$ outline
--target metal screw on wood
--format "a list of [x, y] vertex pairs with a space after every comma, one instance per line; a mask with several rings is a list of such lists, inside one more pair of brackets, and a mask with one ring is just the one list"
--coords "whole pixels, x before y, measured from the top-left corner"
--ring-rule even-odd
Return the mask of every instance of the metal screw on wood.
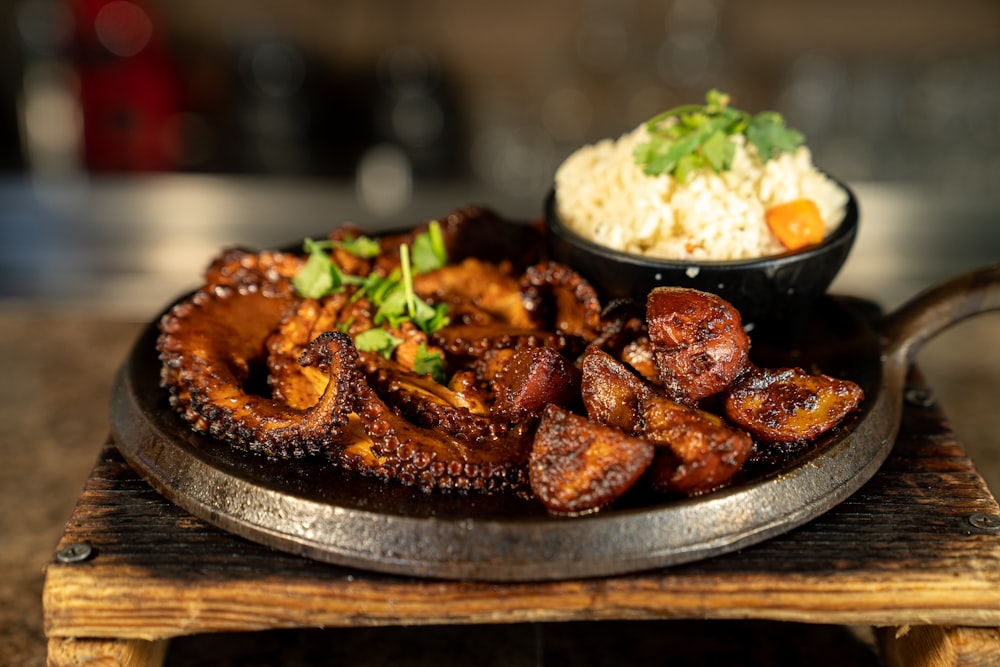
[[56, 555], [57, 560], [62, 563], [75, 563], [84, 561], [91, 557], [93, 550], [92, 546], [87, 542], [71, 544], [58, 551]]
[[920, 407], [929, 407], [933, 405], [935, 401], [935, 396], [932, 390], [928, 388], [909, 388], [904, 393], [904, 400], [909, 404]]
[[992, 514], [980, 513], [974, 513], [969, 516], [968, 521], [972, 526], [982, 532], [990, 534], [1000, 534], [1000, 516]]

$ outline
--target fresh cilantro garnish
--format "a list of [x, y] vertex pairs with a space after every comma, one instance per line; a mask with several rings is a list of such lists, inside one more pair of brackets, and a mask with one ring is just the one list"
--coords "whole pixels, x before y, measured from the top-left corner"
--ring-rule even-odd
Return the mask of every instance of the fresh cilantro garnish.
[[377, 308], [374, 318], [374, 324], [388, 323], [390, 327], [398, 329], [407, 318], [407, 312], [406, 295], [401, 282], [397, 279], [390, 278], [382, 281], [368, 297]]
[[351, 300], [356, 301], [364, 297], [377, 307], [381, 305], [399, 282], [400, 275], [398, 270], [393, 270], [388, 276], [383, 277], [375, 273], [371, 273], [364, 277], [359, 279], [357, 283], [358, 290], [352, 295]]
[[328, 252], [334, 248], [340, 248], [349, 253], [364, 258], [371, 258], [379, 255], [380, 249], [379, 241], [363, 236], [353, 238], [346, 238], [340, 241], [305, 239], [303, 249], [309, 256], [303, 268], [293, 277], [293, 285], [299, 294], [305, 297], [318, 299], [341, 291], [344, 285], [358, 282], [358, 277], [343, 274]]
[[431, 305], [416, 295], [413, 288], [413, 271], [411, 267], [409, 248], [404, 244], [400, 248], [403, 300], [406, 316], [426, 333], [431, 333], [447, 325], [449, 320], [446, 314], [446, 304]]
[[651, 138], [635, 148], [634, 158], [645, 174], [652, 176], [670, 174], [683, 184], [694, 171], [707, 166], [717, 173], [730, 169], [736, 149], [733, 137], [742, 134], [756, 149], [761, 159], [766, 161], [781, 152], [792, 152], [804, 142], [802, 134], [786, 126], [781, 115], [768, 110], [754, 115], [729, 107], [729, 95], [714, 89], [707, 92], [705, 105], [684, 105], [664, 112], [647, 121], [646, 128]]
[[753, 122], [748, 125], [746, 132], [748, 140], [755, 145], [762, 158], [766, 160], [781, 152], [792, 152], [805, 141], [803, 135], [797, 131], [787, 128], [781, 115], [775, 112], [762, 112], [753, 117]]
[[374, 258], [380, 253], [381, 249], [379, 242], [375, 239], [364, 236], [359, 236], [355, 238], [349, 237], [339, 241], [329, 241], [331, 247], [337, 247], [342, 249], [349, 253], [362, 258]]
[[[348, 285], [356, 288], [350, 299], [367, 298], [375, 308], [374, 325], [386, 324], [393, 329], [398, 329], [406, 322], [412, 322], [428, 335], [449, 324], [447, 305], [443, 303], [433, 305], [423, 300], [414, 292], [413, 275], [441, 268], [447, 263], [447, 254], [439, 224], [434, 221], [429, 224], [427, 231], [415, 236], [411, 249], [406, 243], [400, 246], [400, 268], [383, 277], [373, 272], [364, 276], [343, 273], [330, 255], [330, 250], [336, 247], [361, 257], [374, 257], [380, 253], [379, 242], [364, 236], [340, 241], [306, 239], [303, 247], [309, 258], [293, 279], [294, 288], [304, 297], [318, 299], [343, 291]], [[359, 350], [377, 352], [389, 358], [402, 340], [379, 326], [354, 335], [354, 340]], [[432, 368], [435, 355], [428, 353], [424, 347], [424, 357], [420, 363], [427, 368]], [[443, 364], [439, 371], [424, 370], [437, 378], [443, 376]]]
[[416, 272], [423, 273], [443, 267], [447, 262], [447, 253], [439, 223], [435, 221], [431, 221], [426, 232], [417, 235], [414, 239], [412, 247], [412, 256], [413, 266]]
[[403, 341], [386, 330], [379, 327], [375, 327], [364, 331], [355, 335], [354, 340], [356, 346], [360, 351], [380, 353], [384, 358], [389, 358], [395, 350]]
[[299, 294], [305, 297], [318, 299], [341, 290], [343, 286], [343, 274], [332, 260], [328, 252], [329, 243], [306, 238], [304, 248], [308, 254], [308, 258], [305, 264], [293, 278], [293, 285]]
[[418, 347], [414, 358], [413, 371], [421, 375], [431, 375], [432, 379], [441, 384], [445, 384], [447, 380], [443, 360], [439, 352], [431, 353], [422, 342]]
[[432, 306], [428, 303], [429, 310], [422, 309], [421, 318], [421, 328], [427, 333], [432, 333], [446, 326], [450, 323], [450, 319], [447, 314], [448, 308], [446, 303], [440, 303]]

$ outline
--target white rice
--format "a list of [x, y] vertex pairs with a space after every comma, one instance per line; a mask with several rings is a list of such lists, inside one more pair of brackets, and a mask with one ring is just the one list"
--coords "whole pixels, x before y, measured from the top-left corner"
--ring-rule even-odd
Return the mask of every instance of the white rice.
[[813, 166], [810, 151], [804, 146], [763, 163], [752, 146], [736, 135], [737, 148], [731, 170], [717, 174], [709, 168], [701, 168], [680, 185], [672, 176], [645, 176], [633, 157], [635, 147], [649, 138], [644, 124], [616, 140], [607, 139], [578, 149], [560, 165], [555, 176], [558, 211], [568, 226], [586, 238], [617, 250], [653, 257], [690, 260], [721, 260], [755, 258], [788, 251], [768, 229], [763, 213], [772, 206], [800, 198], [812, 199], [818, 206], [828, 234], [840, 225], [848, 198], [845, 191]]

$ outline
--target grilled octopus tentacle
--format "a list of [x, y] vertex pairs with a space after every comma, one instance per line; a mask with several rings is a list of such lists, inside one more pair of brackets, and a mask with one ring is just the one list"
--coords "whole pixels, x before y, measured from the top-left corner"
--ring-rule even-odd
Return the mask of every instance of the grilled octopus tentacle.
[[506, 422], [493, 419], [484, 411], [472, 411], [463, 395], [439, 384], [427, 376], [420, 376], [376, 355], [365, 354], [363, 366], [368, 383], [384, 401], [391, 405], [395, 412], [417, 425], [442, 431], [451, 436], [470, 442], [482, 441], [506, 433], [511, 426]]
[[177, 305], [161, 321], [160, 347], [165, 370], [163, 382], [171, 389], [171, 403], [182, 411], [197, 431], [207, 433], [235, 447], [274, 457], [292, 458], [321, 453], [360, 473], [393, 479], [428, 490], [437, 489], [477, 490], [491, 492], [519, 489], [526, 485], [526, 465], [530, 439], [524, 430], [506, 427], [470, 443], [437, 430], [418, 426], [395, 414], [367, 382], [360, 355], [349, 335], [334, 331], [321, 333], [303, 350], [298, 363], [324, 372], [328, 379], [316, 405], [305, 409], [292, 407], [271, 397], [254, 393], [254, 366], [262, 363], [264, 341], [290, 304], [288, 299], [268, 297], [257, 291], [240, 295], [224, 287], [200, 292]]
[[503, 435], [474, 443], [467, 442], [436, 429], [421, 427], [396, 414], [367, 383], [363, 382], [353, 388], [358, 398], [358, 417], [363, 430], [336, 457], [340, 464], [359, 473], [395, 480], [405, 485], [417, 487], [425, 491], [476, 491], [490, 493], [519, 490], [527, 486], [527, 460], [531, 444], [529, 431], [514, 427]]
[[[322, 303], [297, 297], [290, 282], [302, 261], [291, 255], [234, 249], [224, 252], [206, 271], [206, 285], [162, 316], [157, 346], [162, 360], [161, 383], [169, 390], [171, 403], [197, 432], [206, 433], [231, 446], [276, 458], [293, 458], [321, 454], [352, 470], [432, 490], [512, 491], [526, 487], [531, 430], [472, 412], [458, 403], [459, 393], [442, 387], [438, 393], [456, 402], [439, 401], [440, 410], [428, 412], [428, 402], [415, 400], [413, 390], [401, 391], [414, 383], [400, 379], [409, 371], [390, 363], [373, 363], [371, 355], [359, 353], [350, 335], [335, 330], [341, 317], [353, 322], [365, 320], [357, 305], [339, 296]], [[425, 425], [409, 421], [403, 413], [424, 410]], [[284, 327], [285, 340], [274, 333]]]
[[344, 351], [347, 346], [337, 344], [333, 334], [319, 337], [303, 353], [301, 363], [324, 370], [330, 379], [318, 403], [306, 409], [295, 408], [251, 389], [263, 357], [263, 344], [267, 331], [289, 305], [290, 298], [269, 297], [259, 292], [240, 294], [225, 287], [200, 292], [171, 309], [161, 320], [160, 353], [164, 369], [162, 381], [171, 391], [171, 403], [191, 421], [196, 430], [208, 433], [237, 447], [275, 457], [299, 457], [329, 448], [341, 433], [354, 406], [351, 382], [359, 373], [356, 362]]
[[596, 290], [586, 279], [566, 265], [551, 261], [546, 261], [527, 267], [520, 280], [522, 300], [525, 308], [532, 316], [538, 326], [591, 340], [599, 336], [601, 323], [601, 304]]

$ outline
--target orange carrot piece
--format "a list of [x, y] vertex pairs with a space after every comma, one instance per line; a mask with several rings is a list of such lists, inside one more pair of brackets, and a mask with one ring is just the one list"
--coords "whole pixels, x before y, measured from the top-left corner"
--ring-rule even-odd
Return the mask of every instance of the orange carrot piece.
[[824, 234], [824, 226], [818, 206], [811, 199], [801, 198], [777, 205], [765, 211], [765, 220], [768, 226], [782, 244], [790, 250], [796, 250], [821, 242]]

